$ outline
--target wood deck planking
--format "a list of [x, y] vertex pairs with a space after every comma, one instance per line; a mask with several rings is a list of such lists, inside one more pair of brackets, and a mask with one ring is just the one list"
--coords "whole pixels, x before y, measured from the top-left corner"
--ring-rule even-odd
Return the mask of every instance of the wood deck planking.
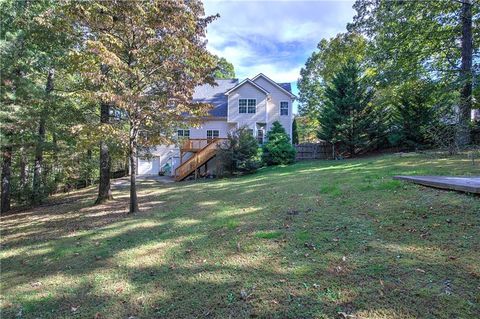
[[394, 176], [393, 178], [397, 180], [401, 180], [411, 182], [422, 185], [432, 187], [444, 189], [471, 193], [480, 194], [480, 176], [463, 177], [445, 176]]

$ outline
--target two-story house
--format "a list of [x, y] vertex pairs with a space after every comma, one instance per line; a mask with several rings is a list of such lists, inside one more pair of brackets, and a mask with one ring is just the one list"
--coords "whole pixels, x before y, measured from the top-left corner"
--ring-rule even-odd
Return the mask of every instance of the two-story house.
[[198, 127], [182, 128], [178, 130], [178, 145], [164, 145], [156, 147], [152, 152], [153, 157], [149, 160], [138, 158], [138, 169], [139, 175], [157, 174], [161, 170], [167, 168], [172, 176], [176, 175], [178, 181], [193, 173], [198, 173], [197, 169], [200, 165], [204, 171], [215, 170], [215, 165], [208, 166], [214, 157], [216, 147], [210, 143], [227, 137], [229, 132], [240, 127], [248, 127], [260, 144], [265, 142], [266, 134], [274, 121], [279, 121], [291, 137], [293, 116], [292, 111], [292, 103], [295, 98], [291, 91], [291, 83], [277, 83], [263, 74], [259, 74], [253, 78], [240, 81], [236, 79], [228, 79], [216, 80], [218, 86], [203, 85], [196, 88], [193, 97], [194, 102], [210, 103], [213, 107], [209, 112], [209, 116], [203, 119], [202, 124]]

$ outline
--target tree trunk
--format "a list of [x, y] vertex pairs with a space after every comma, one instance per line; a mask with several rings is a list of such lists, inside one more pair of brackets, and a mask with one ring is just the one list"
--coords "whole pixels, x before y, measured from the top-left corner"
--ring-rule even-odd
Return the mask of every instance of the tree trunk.
[[[97, 199], [95, 204], [100, 204], [113, 199], [112, 192], [111, 194], [110, 177], [111, 161], [109, 153], [109, 149], [108, 144], [104, 141], [100, 141], [100, 177], [98, 195]], [[101, 110], [100, 123], [103, 124], [109, 124], [109, 111], [110, 107], [108, 103], [102, 102], [100, 106]]]
[[[98, 196], [96, 200], [95, 204], [100, 204], [113, 199], [110, 182], [111, 161], [108, 145], [103, 139], [100, 143], [100, 179], [99, 183]], [[110, 105], [103, 101], [100, 105], [100, 121], [101, 125], [109, 123], [110, 111]], [[108, 72], [108, 67], [105, 65], [101, 65], [101, 71], [105, 76]]]
[[25, 192], [25, 189], [27, 185], [27, 160], [24, 147], [21, 147], [20, 152], [20, 188], [22, 192]]
[[3, 160], [1, 176], [1, 204], [0, 213], [3, 214], [9, 211], [11, 207], [10, 206], [10, 202], [11, 176], [11, 169], [12, 147], [10, 146], [5, 146], [3, 149]]
[[45, 118], [43, 114], [40, 119], [38, 131], [37, 144], [35, 150], [35, 156], [33, 178], [33, 187], [32, 204], [39, 204], [41, 201], [43, 196], [42, 194], [41, 179], [43, 156], [43, 146], [45, 138]]
[[[40, 116], [38, 131], [37, 143], [35, 151], [34, 173], [33, 176], [33, 189], [32, 204], [38, 204], [42, 201], [43, 197], [43, 192], [41, 183], [42, 173], [43, 155], [43, 151], [45, 139], [46, 130], [45, 129], [47, 112], [46, 111], [46, 106], [44, 106]], [[48, 72], [46, 85], [45, 89], [46, 101], [54, 88], [54, 70], [50, 69]]]
[[130, 124], [129, 158], [130, 156], [130, 199], [129, 214], [139, 212], [136, 188], [137, 161], [137, 130], [132, 122]]
[[472, 5], [471, 0], [463, 0], [460, 18], [462, 27], [461, 50], [461, 66], [460, 77], [462, 85], [460, 97], [457, 136], [457, 144], [461, 147], [470, 143], [470, 134], [469, 127], [471, 119], [472, 97], [472, 57], [473, 53], [472, 26]]

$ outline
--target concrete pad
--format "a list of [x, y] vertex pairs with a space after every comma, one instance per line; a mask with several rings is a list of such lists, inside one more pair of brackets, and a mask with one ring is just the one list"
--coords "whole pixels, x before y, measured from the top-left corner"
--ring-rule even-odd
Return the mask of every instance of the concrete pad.
[[480, 176], [463, 177], [443, 176], [394, 176], [393, 178], [397, 180], [401, 180], [411, 182], [422, 185], [427, 186], [444, 189], [471, 193], [480, 194]]

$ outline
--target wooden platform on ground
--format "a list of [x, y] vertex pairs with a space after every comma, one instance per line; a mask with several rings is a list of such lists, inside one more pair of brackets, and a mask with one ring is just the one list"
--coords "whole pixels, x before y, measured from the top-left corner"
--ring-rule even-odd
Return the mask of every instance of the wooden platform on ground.
[[422, 185], [427, 186], [444, 189], [471, 193], [480, 194], [480, 176], [464, 177], [442, 176], [393, 176], [394, 179], [406, 181], [411, 182]]

